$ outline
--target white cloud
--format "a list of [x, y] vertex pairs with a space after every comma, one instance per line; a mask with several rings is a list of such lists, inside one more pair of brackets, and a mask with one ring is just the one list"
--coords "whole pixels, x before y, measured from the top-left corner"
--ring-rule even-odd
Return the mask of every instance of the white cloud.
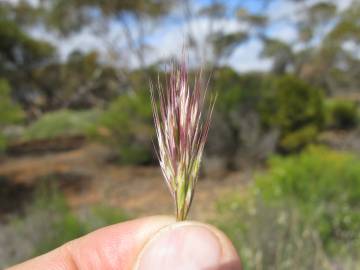
[[[30, 5], [35, 7], [38, 6], [39, 6], [40, 2], [39, 0], [26, 0], [26, 2], [30, 4]], [[0, 4], [2, 2], [7, 2], [13, 5], [17, 5], [20, 1], [21, 3], [21, 0], [0, 0]]]
[[[209, 20], [205, 18], [196, 18], [189, 23], [191, 24], [179, 23], [157, 27], [149, 36], [149, 42], [153, 49], [146, 53], [145, 64], [151, 64], [162, 59], [167, 59], [171, 57], [180, 58], [189, 30], [192, 32], [200, 48], [203, 48], [208, 45], [206, 39], [209, 32]], [[112, 22], [109, 26], [110, 31], [103, 36], [98, 36], [94, 34], [90, 27], [84, 29], [80, 32], [67, 38], [61, 38], [39, 27], [32, 29], [30, 32], [32, 36], [44, 39], [58, 46], [61, 59], [65, 60], [67, 56], [74, 50], [79, 50], [86, 52], [96, 49], [105, 56], [110, 44], [119, 48], [123, 51], [126, 46], [123, 33], [121, 27], [118, 23]], [[252, 40], [236, 49], [228, 61], [223, 64], [229, 65], [240, 72], [244, 72], [254, 70], [268, 70], [271, 65], [271, 61], [257, 58], [261, 48], [261, 44], [259, 40]], [[245, 26], [241, 24], [235, 19], [219, 19], [213, 22], [213, 31], [221, 31], [228, 33], [243, 30]], [[137, 57], [128, 51], [123, 56], [130, 67], [135, 68], [139, 65]]]
[[[146, 38], [152, 49], [145, 54], [145, 63], [150, 64], [161, 59], [172, 57], [179, 57], [189, 32], [192, 32], [199, 47], [202, 49], [208, 46], [206, 38], [209, 33], [209, 19], [204, 17], [196, 17], [188, 24], [184, 23], [181, 9], [178, 5], [168, 19], [164, 20], [162, 25], [158, 25], [154, 28], [149, 27]], [[45, 30], [38, 27], [32, 30], [31, 34], [37, 37], [46, 39], [59, 47], [61, 59], [65, 59], [68, 54], [77, 49], [84, 51], [98, 50], [105, 56], [110, 45], [121, 53], [121, 60], [125, 62], [131, 67], [135, 68], [139, 66], [138, 58], [130, 51], [126, 49], [126, 39], [120, 24], [112, 20], [109, 24], [109, 32], [105, 34], [99, 35], [94, 33], [91, 27], [87, 27], [77, 34], [65, 39], [50, 33]], [[270, 17], [270, 26], [267, 32], [269, 36], [290, 43], [296, 40], [297, 36], [297, 32], [294, 24], [301, 14], [301, 9], [300, 4], [284, 0], [275, 0], [264, 13]], [[252, 38], [250, 41], [238, 47], [231, 56], [227, 63], [239, 72], [254, 70], [268, 70], [271, 65], [271, 60], [265, 59], [260, 59], [258, 56], [262, 46], [260, 41]], [[235, 17], [218, 19], [213, 21], [213, 31], [221, 31], [228, 33], [244, 30], [247, 25], [241, 24]], [[344, 9], [349, 5], [351, 0], [337, 1], [339, 8]], [[132, 26], [131, 32], [136, 36], [136, 28]], [[28, 0], [35, 4], [40, 0]], [[20, 0], [6, 0], [13, 2]], [[320, 0], [314, 0], [310, 2], [315, 2]]]
[[270, 22], [274, 22], [282, 20], [287, 20], [293, 21], [297, 19], [300, 14], [299, 11], [301, 8], [300, 4], [285, 0], [277, 0], [273, 2], [271, 2], [271, 3], [266, 11], [265, 10], [265, 15], [267, 15], [270, 21]]
[[[302, 1], [294, 2], [286, 0], [275, 0], [270, 4], [268, 9], [265, 11], [266, 15], [270, 18], [270, 21], [275, 22], [280, 20], [284, 20], [292, 22], [296, 21], [304, 15], [304, 7], [308, 7], [320, 2], [324, 2], [324, 0], [310, 0], [303, 2]], [[349, 7], [352, 2], [358, 0], [325, 0], [325, 2], [331, 3], [336, 5], [339, 11], [342, 11]]]
[[297, 30], [294, 25], [293, 25], [289, 23], [281, 22], [275, 24], [270, 27], [267, 33], [269, 37], [281, 40], [282, 41], [287, 43], [291, 43], [295, 41], [297, 39], [298, 35]]
[[232, 55], [228, 63], [230, 66], [239, 72], [258, 71], [266, 71], [270, 69], [272, 64], [272, 60], [268, 59], [263, 59], [259, 57], [262, 47], [262, 43], [257, 39], [253, 39], [237, 48]]
[[84, 52], [88, 52], [94, 50], [98, 50], [100, 53], [104, 53], [104, 44], [102, 40], [93, 33], [90, 29], [86, 28], [80, 32], [67, 38], [60, 37], [55, 34], [50, 32], [46, 30], [42, 27], [36, 27], [29, 30], [30, 35], [36, 38], [43, 39], [47, 41], [52, 44], [58, 48], [58, 52], [61, 60], [65, 60], [70, 53], [75, 50], [79, 50]]
[[[205, 18], [198, 18], [189, 22], [189, 24], [182, 23], [158, 28], [151, 36], [152, 41], [151, 43], [154, 49], [147, 59], [149, 63], [157, 60], [171, 57], [175, 57], [177, 58], [181, 56], [182, 49], [186, 42], [186, 38], [190, 32], [194, 38], [198, 47], [202, 49], [209, 47], [208, 41], [206, 39], [210, 32], [209, 23], [209, 19]], [[213, 32], [220, 31], [220, 30], [224, 33], [230, 33], [245, 29], [244, 26], [234, 19], [219, 19], [214, 21], [213, 26]], [[203, 61], [206, 59], [200, 59]]]
[[[339, 10], [342, 11], [348, 8], [353, 1], [353, 0], [342, 0], [340, 1], [335, 1], [335, 2], [337, 5]], [[354, 0], [355, 1], [357, 0]]]
[[348, 40], [343, 43], [342, 46], [344, 50], [351, 54], [358, 59], [360, 59], [360, 45], [354, 41], [352, 40]]

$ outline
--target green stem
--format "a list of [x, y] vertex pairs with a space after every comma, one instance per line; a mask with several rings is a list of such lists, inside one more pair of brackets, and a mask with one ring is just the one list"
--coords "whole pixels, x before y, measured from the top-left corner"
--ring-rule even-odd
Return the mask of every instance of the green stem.
[[177, 191], [177, 195], [176, 208], [177, 209], [176, 218], [177, 221], [182, 221], [186, 220], [187, 212], [186, 197], [187, 192], [186, 188], [185, 181], [180, 181]]

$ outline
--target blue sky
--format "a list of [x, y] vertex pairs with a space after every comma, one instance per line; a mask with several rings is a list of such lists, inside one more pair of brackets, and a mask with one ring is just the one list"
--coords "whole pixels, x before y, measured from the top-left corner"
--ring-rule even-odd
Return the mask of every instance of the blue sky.
[[[268, 0], [243, 0], [241, 1], [237, 0], [224, 0], [220, 1], [217, 2], [219, 2], [226, 5], [229, 9], [233, 9], [240, 6], [245, 8], [249, 11], [253, 13], [258, 13], [262, 11], [264, 6], [264, 3]], [[204, 6], [211, 4], [214, 1], [210, 0], [197, 0], [197, 4]]]
[[[206, 17], [196, 16], [187, 24], [184, 20], [184, 12], [183, 7], [177, 6], [170, 12], [169, 16], [156, 25], [150, 22], [146, 30], [148, 34], [146, 38], [151, 48], [145, 55], [145, 63], [150, 64], [161, 59], [179, 56], [187, 35], [190, 28], [200, 48], [206, 48], [207, 44], [206, 39], [209, 29], [209, 21]], [[222, 3], [226, 3], [228, 16], [214, 21], [214, 28], [229, 33], [235, 32], [243, 29], [246, 27], [238, 21], [234, 15], [234, 10], [241, 6], [252, 13], [260, 14], [263, 13], [269, 16], [271, 22], [265, 33], [270, 37], [275, 38], [291, 43], [296, 40], [297, 34], [293, 23], [299, 15], [297, 11], [297, 6], [293, 2], [285, 0], [275, 0], [264, 10], [264, 0], [222, 0]], [[46, 39], [58, 45], [61, 58], [65, 59], [70, 52], [76, 49], [84, 51], [98, 50], [106, 58], [109, 48], [115, 49], [121, 54], [120, 59], [130, 67], [136, 68], [139, 64], [135, 56], [125, 50], [126, 44], [123, 31], [119, 23], [112, 20], [109, 24], [109, 32], [103, 33], [95, 33], [91, 27], [84, 28], [81, 32], [66, 39], [60, 38], [42, 28], [35, 28], [30, 31], [32, 35]], [[256, 70], [268, 70], [271, 66], [271, 59], [263, 59], [259, 57], [262, 47], [261, 41], [253, 37], [248, 40], [247, 42], [236, 48], [231, 56], [221, 63], [230, 66], [239, 72], [244, 72]], [[213, 0], [193, 0], [192, 10], [195, 11], [209, 4]], [[352, 1], [350, 0], [335, 1], [342, 10]], [[130, 23], [134, 37], [136, 38], [136, 27]], [[39, 0], [30, 0], [35, 4]], [[315, 2], [320, 0], [310, 0], [308, 1]], [[284, 21], [284, 17], [289, 18]], [[7, 0], [10, 1], [19, 1], [17, 0]]]

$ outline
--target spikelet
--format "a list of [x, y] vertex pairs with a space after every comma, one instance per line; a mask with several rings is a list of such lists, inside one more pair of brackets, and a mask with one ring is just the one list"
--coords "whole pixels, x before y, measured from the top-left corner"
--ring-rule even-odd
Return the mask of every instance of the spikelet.
[[[177, 221], [185, 220], [193, 199], [195, 186], [198, 178], [199, 170], [203, 152], [209, 129], [212, 112], [216, 98], [212, 98], [207, 113], [203, 112], [206, 97], [207, 87], [202, 87], [201, 78], [201, 72], [197, 75], [192, 89], [189, 85], [187, 68], [184, 62], [180, 65], [174, 64], [168, 82], [163, 90], [159, 82], [156, 88], [151, 87], [151, 96], [154, 120], [158, 144], [158, 149], [157, 153], [164, 178], [175, 203]], [[157, 106], [157, 98], [159, 101], [159, 109]]]

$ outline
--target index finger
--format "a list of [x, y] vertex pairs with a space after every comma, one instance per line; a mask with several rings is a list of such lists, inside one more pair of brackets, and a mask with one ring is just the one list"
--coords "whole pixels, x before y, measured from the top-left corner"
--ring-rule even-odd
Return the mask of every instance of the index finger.
[[103, 228], [77, 239], [67, 243], [60, 247], [50, 252], [10, 268], [7, 270], [28, 270], [32, 269], [41, 270], [69, 270], [92, 269], [110, 270], [117, 269], [130, 269], [139, 253], [148, 240], [162, 228], [174, 222], [173, 218], [162, 216], [144, 218], [113, 225]]

